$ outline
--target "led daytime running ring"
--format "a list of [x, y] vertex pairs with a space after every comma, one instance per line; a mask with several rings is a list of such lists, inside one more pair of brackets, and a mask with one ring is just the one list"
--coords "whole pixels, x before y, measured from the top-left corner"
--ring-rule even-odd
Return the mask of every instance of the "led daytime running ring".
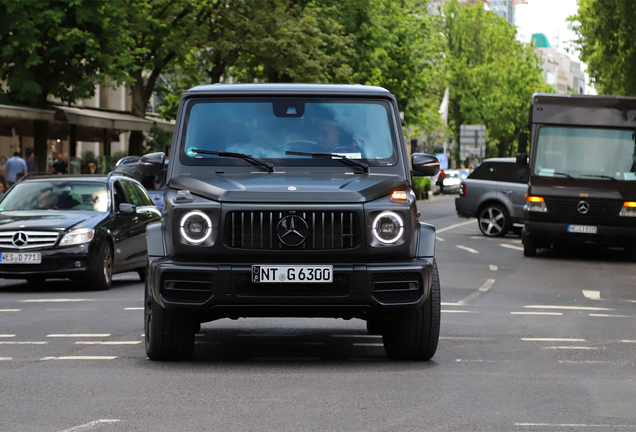
[[[404, 223], [402, 218], [397, 214], [393, 212], [388, 211], [384, 211], [377, 216], [374, 220], [372, 227], [372, 231], [375, 238], [380, 242], [384, 244], [392, 244], [396, 242], [401, 239], [404, 231]], [[399, 231], [395, 238], [391, 240], [384, 239], [380, 237], [376, 229], [378, 222], [381, 217], [391, 216], [395, 218], [399, 221], [399, 227], [400, 225]]]
[[[202, 243], [209, 238], [212, 232], [212, 223], [209, 217], [204, 213], [200, 211], [193, 211], [186, 214], [181, 220], [180, 227], [180, 231], [183, 238], [187, 241], [193, 244], [198, 244]], [[199, 216], [203, 218], [206, 222], [208, 226], [204, 237], [200, 239], [193, 239], [188, 236], [184, 227], [185, 224], [188, 218], [193, 216]]]

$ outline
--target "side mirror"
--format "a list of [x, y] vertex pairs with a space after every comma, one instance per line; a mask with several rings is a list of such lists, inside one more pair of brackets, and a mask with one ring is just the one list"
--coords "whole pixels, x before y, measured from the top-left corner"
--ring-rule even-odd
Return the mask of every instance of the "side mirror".
[[136, 208], [134, 205], [125, 203], [120, 203], [119, 206], [119, 212], [123, 214], [132, 214], [136, 213]]
[[157, 152], [155, 153], [151, 153], [143, 156], [139, 159], [138, 166], [140, 172], [145, 175], [151, 175], [162, 169], [163, 169], [165, 160], [165, 153], [161, 152]]
[[516, 157], [516, 162], [518, 165], [525, 166], [527, 165], [527, 161], [528, 155], [527, 155], [528, 133], [522, 132], [519, 136], [518, 147], [518, 151]]
[[420, 176], [435, 176], [439, 171], [440, 165], [439, 161], [435, 156], [426, 154], [418, 153], [414, 153], [411, 158], [412, 165], [413, 169], [413, 175]]

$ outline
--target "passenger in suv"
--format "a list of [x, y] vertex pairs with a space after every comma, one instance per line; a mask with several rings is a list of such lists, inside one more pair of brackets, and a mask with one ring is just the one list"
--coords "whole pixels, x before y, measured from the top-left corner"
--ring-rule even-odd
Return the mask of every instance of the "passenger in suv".
[[[410, 175], [435, 176], [440, 164], [434, 156], [414, 153], [410, 170], [395, 96], [380, 87], [334, 85], [243, 84], [196, 86], [181, 97], [168, 174], [163, 221], [148, 227], [148, 277], [145, 292], [145, 349], [151, 360], [190, 358], [193, 352], [194, 334], [201, 323], [224, 318], [257, 317], [325, 317], [366, 320], [369, 331], [382, 333], [386, 353], [394, 359], [427, 360], [435, 354], [439, 336], [440, 310], [440, 287], [434, 255], [435, 227], [420, 222]], [[138, 167], [147, 176], [164, 168], [165, 154], [156, 152], [142, 157]]]
[[487, 237], [500, 237], [505, 236], [514, 224], [524, 224], [524, 207], [526, 200], [528, 177], [528, 171], [527, 166], [518, 165], [515, 158], [491, 158], [483, 161], [462, 183], [459, 197], [455, 200], [457, 215], [464, 218], [477, 217], [480, 231]]

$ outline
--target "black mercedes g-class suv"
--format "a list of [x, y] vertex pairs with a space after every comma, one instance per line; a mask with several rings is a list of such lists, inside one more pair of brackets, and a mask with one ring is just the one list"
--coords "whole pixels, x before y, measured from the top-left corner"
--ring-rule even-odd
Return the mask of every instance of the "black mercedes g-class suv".
[[[435, 176], [440, 165], [434, 155], [412, 154], [410, 169], [395, 96], [383, 88], [355, 85], [257, 84], [230, 85], [215, 84], [195, 87], [181, 96], [168, 172], [162, 221], [147, 228], [149, 258], [145, 294], [145, 350], [151, 360], [187, 359], [192, 356], [195, 334], [201, 323], [223, 318], [258, 317], [327, 317], [366, 320], [369, 331], [382, 334], [386, 353], [393, 359], [428, 360], [434, 355], [438, 344], [440, 316], [440, 289], [434, 254], [435, 228], [419, 221], [411, 175]], [[140, 170], [147, 176], [164, 167], [164, 153], [145, 154], [139, 161]]]

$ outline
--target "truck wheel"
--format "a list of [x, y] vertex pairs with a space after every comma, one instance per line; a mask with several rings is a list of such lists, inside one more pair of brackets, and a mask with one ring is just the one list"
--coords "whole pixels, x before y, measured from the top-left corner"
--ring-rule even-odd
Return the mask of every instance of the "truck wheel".
[[503, 206], [496, 204], [489, 204], [480, 209], [478, 216], [478, 224], [482, 234], [488, 237], [504, 237], [510, 229], [511, 225], [510, 217], [507, 211]]
[[148, 294], [148, 289], [146, 286], [145, 293], [145, 351], [150, 360], [187, 360], [192, 357], [194, 345], [194, 337], [196, 328], [193, 322], [184, 315], [177, 312], [165, 309], [155, 302]]
[[383, 341], [386, 354], [391, 358], [397, 360], [428, 360], [433, 357], [437, 349], [439, 337], [441, 308], [439, 276], [436, 263], [434, 262], [430, 295], [420, 309], [408, 313], [392, 322], [387, 322], [383, 336]]
[[537, 243], [536, 239], [528, 235], [524, 228], [522, 238], [524, 249], [524, 257], [532, 257], [536, 256], [537, 248]]
[[367, 331], [372, 335], [381, 335], [383, 331], [383, 322], [379, 319], [371, 319], [366, 321], [366, 323]]

